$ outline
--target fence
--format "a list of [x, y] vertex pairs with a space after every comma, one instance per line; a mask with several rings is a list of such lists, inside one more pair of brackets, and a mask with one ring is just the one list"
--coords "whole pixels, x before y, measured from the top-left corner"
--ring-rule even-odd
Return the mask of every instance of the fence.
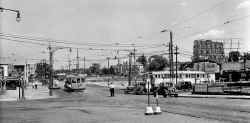
[[228, 83], [223, 83], [207, 84], [195, 84], [193, 88], [193, 92], [191, 93], [198, 94], [230, 94], [234, 95], [232, 94], [239, 95], [237, 94], [244, 95], [250, 95], [250, 82], [232, 82]]

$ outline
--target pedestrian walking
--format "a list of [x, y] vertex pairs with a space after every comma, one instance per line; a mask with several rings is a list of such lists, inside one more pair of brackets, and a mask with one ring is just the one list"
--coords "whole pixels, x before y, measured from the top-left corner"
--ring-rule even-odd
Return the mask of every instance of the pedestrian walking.
[[109, 87], [110, 91], [110, 96], [113, 97], [114, 95], [114, 87], [113, 83], [110, 83]]
[[32, 84], [32, 88], [35, 88], [35, 81], [33, 81]]
[[0, 79], [0, 86], [1, 90], [3, 87], [2, 84], [3, 86], [3, 81], [4, 80]]
[[35, 81], [35, 85], [34, 83], [35, 89], [37, 89], [38, 85], [38, 81]]

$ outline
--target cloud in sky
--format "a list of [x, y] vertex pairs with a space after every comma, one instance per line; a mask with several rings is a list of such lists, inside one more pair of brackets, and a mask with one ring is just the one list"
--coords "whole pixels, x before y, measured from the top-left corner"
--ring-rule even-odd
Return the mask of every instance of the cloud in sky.
[[217, 38], [223, 36], [225, 33], [225, 31], [223, 30], [212, 29], [208, 31], [207, 32], [196, 35], [195, 37], [200, 38]]
[[242, 3], [238, 4], [237, 9], [246, 8], [250, 8], [250, 0], [246, 0], [248, 1], [240, 2]]
[[183, 1], [179, 3], [181, 4], [180, 5], [184, 7], [187, 6], [187, 2]]

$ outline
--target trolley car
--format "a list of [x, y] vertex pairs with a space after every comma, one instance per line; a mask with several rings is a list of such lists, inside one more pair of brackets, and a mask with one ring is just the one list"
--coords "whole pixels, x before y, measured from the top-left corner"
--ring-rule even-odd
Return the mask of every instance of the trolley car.
[[67, 91], [81, 91], [86, 89], [86, 84], [85, 80], [86, 76], [85, 74], [81, 74], [77, 75], [67, 75], [66, 78], [64, 86], [64, 89]]

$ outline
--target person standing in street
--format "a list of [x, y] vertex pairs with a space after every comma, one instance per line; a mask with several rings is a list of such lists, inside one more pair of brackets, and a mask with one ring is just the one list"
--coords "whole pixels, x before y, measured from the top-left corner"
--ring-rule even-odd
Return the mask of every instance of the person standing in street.
[[110, 91], [110, 96], [113, 97], [114, 95], [114, 87], [113, 83], [110, 83], [109, 87]]
[[0, 77], [0, 86], [1, 90], [3, 88], [2, 84], [3, 86], [3, 81]]
[[34, 85], [35, 87], [36, 90], [38, 86], [38, 80], [36, 80]]

